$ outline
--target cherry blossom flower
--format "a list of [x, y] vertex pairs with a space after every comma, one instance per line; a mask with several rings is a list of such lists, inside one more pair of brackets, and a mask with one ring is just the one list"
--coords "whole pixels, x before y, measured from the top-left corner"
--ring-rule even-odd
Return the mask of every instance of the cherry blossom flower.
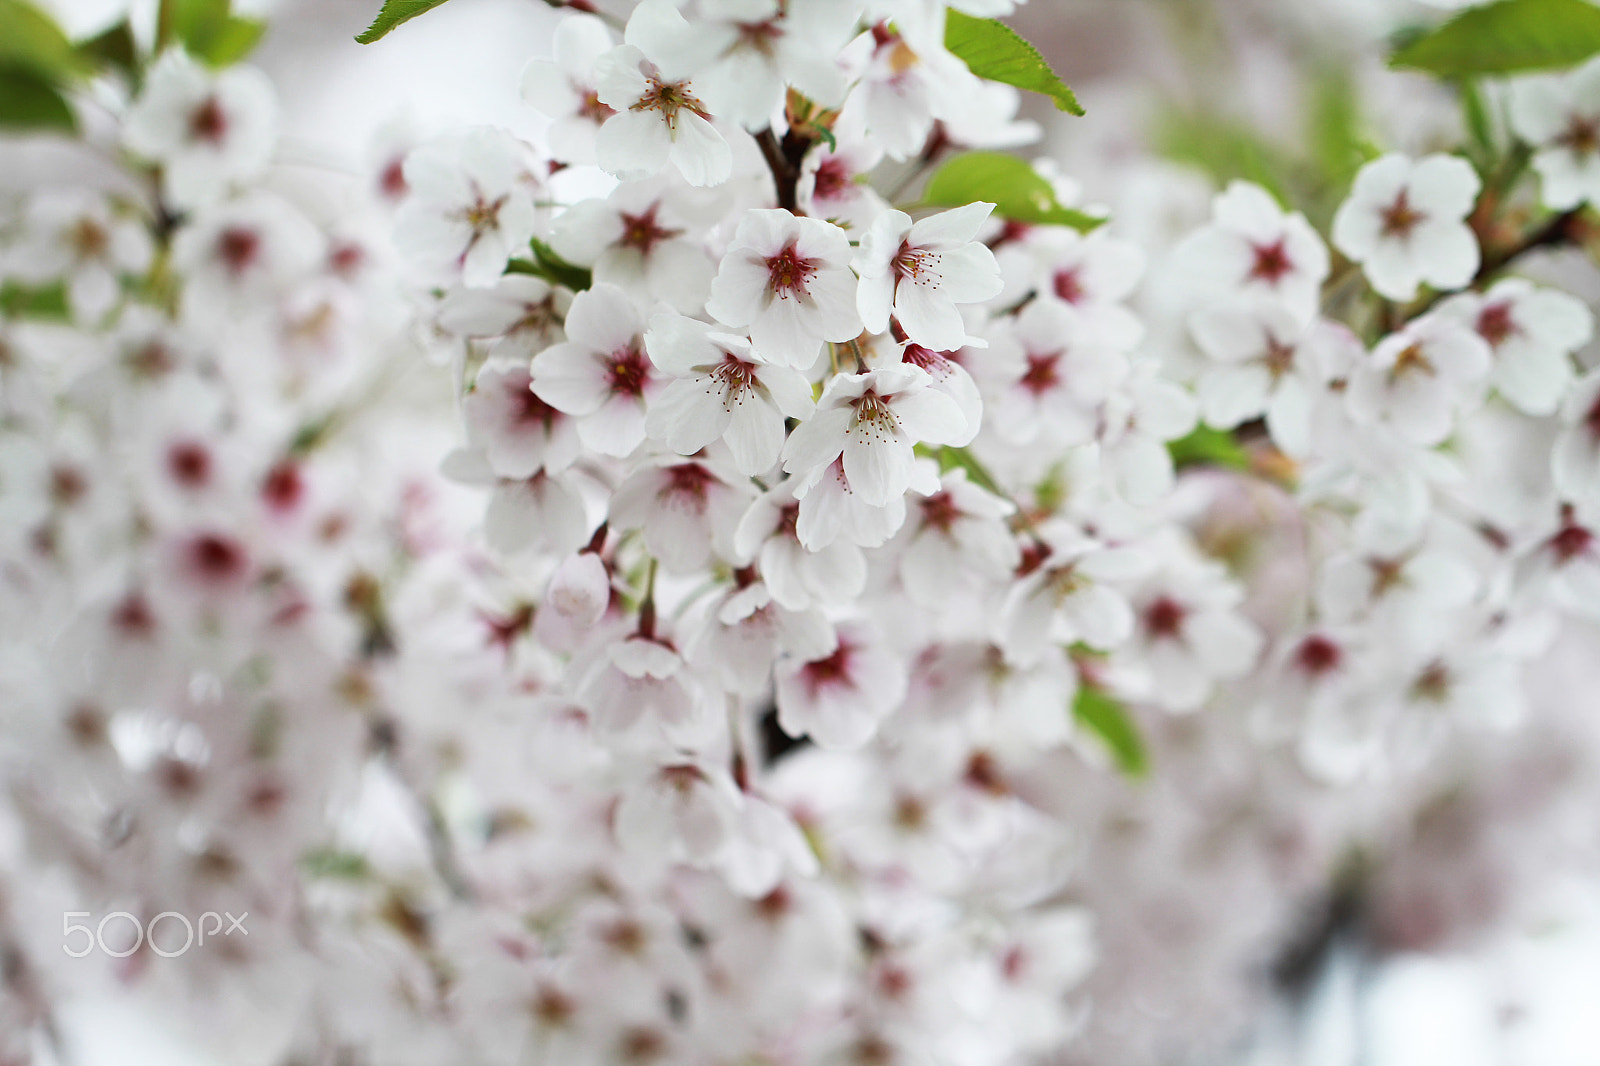
[[1439, 444], [1450, 435], [1457, 413], [1481, 400], [1483, 380], [1489, 372], [1491, 357], [1487, 341], [1458, 320], [1436, 314], [1415, 320], [1379, 344], [1352, 372], [1346, 394], [1347, 408], [1359, 422], [1383, 421], [1406, 439], [1424, 447]]
[[906, 665], [886, 646], [872, 629], [858, 623], [845, 623], [837, 628], [837, 644], [828, 655], [810, 660], [794, 660], [778, 667], [776, 686], [779, 725], [792, 737], [807, 736], [825, 750], [851, 750], [861, 748], [877, 731], [882, 721], [897, 708], [907, 689]]
[[1184, 280], [1197, 300], [1219, 297], [1230, 299], [1243, 295], [1278, 298], [1300, 321], [1308, 320], [1316, 311], [1320, 287], [1329, 270], [1328, 252], [1316, 232], [1300, 213], [1285, 213], [1265, 188], [1247, 182], [1234, 181], [1212, 201], [1212, 222], [1186, 238], [1173, 254]]
[[683, 313], [698, 312], [709, 293], [714, 266], [704, 247], [684, 237], [690, 227], [671, 192], [643, 183], [620, 185], [606, 200], [585, 200], [568, 208], [555, 220], [550, 239], [551, 247], [568, 262], [592, 268], [595, 281], [617, 285], [645, 305], [660, 299]]
[[706, 602], [704, 623], [686, 647], [687, 660], [718, 681], [727, 691], [748, 696], [761, 696], [770, 681], [772, 665], [781, 654], [814, 661], [835, 651], [834, 632], [825, 615], [816, 608], [793, 610], [775, 602], [769, 589], [759, 581], [741, 588], [734, 586]]
[[1513, 131], [1535, 149], [1532, 164], [1542, 179], [1542, 201], [1553, 210], [1568, 210], [1584, 202], [1600, 202], [1600, 104], [1600, 61], [1592, 60], [1564, 74], [1535, 75], [1516, 79], [1512, 84], [1509, 115]]
[[748, 327], [755, 351], [766, 361], [809, 371], [823, 341], [840, 342], [853, 340], [862, 330], [855, 299], [857, 281], [849, 266], [851, 254], [847, 235], [835, 225], [815, 219], [797, 218], [782, 209], [749, 210], [741, 220], [714, 280], [706, 311], [727, 326]]
[[1126, 594], [1115, 584], [1137, 578], [1150, 568], [1150, 559], [1134, 548], [1108, 547], [1070, 527], [1058, 526], [1041, 533], [1044, 558], [1029, 564], [1030, 568], [1010, 590], [1003, 615], [1003, 647], [1008, 659], [1025, 666], [1039, 662], [1053, 645], [1081, 641], [1096, 649], [1109, 650], [1130, 638], [1136, 619]]
[[497, 477], [524, 479], [543, 469], [556, 474], [570, 467], [582, 450], [574, 419], [546, 403], [532, 392], [530, 372], [521, 364], [487, 364], [479, 373], [473, 389], [463, 400], [463, 412], [466, 417], [471, 439], [483, 447], [489, 465]]
[[1422, 282], [1444, 291], [1465, 287], [1479, 267], [1480, 255], [1475, 237], [1463, 219], [1471, 212], [1480, 188], [1479, 179], [1466, 160], [1438, 153], [1415, 160], [1400, 154], [1390, 154], [1365, 165], [1357, 175], [1350, 197], [1340, 206], [1333, 223], [1333, 241], [1340, 251], [1361, 265], [1375, 291], [1392, 300], [1411, 300]]
[[1071, 305], [1045, 296], [1029, 303], [997, 339], [984, 373], [991, 406], [990, 423], [1000, 437], [1016, 444], [1029, 444], [1040, 440], [1062, 447], [1095, 440], [1099, 427], [1099, 407], [1130, 372], [1127, 357], [1102, 343]]
[[598, 285], [575, 296], [566, 320], [567, 341], [545, 350], [532, 362], [532, 390], [539, 399], [577, 419], [577, 433], [584, 446], [607, 455], [628, 456], [645, 438], [646, 404], [663, 383], [644, 351], [641, 316], [620, 288]]
[[999, 298], [1002, 303], [1018, 301], [1032, 291], [1071, 305], [1097, 343], [1128, 351], [1144, 336], [1144, 326], [1124, 302], [1132, 294], [1144, 272], [1145, 255], [1137, 245], [1116, 237], [1104, 226], [1085, 235], [1069, 228], [1037, 226], [1024, 228], [1016, 239], [998, 245], [996, 254], [1006, 285]]
[[191, 209], [221, 198], [232, 186], [258, 177], [270, 161], [275, 145], [277, 115], [275, 94], [264, 74], [250, 67], [234, 67], [213, 76], [180, 49], [170, 49], [152, 66], [142, 92], [129, 111], [123, 130], [123, 141], [131, 152], [161, 164], [163, 194], [175, 208]]
[[944, 474], [938, 491], [914, 501], [900, 557], [899, 574], [911, 600], [933, 607], [962, 581], [1003, 579], [1014, 571], [1020, 560], [1020, 547], [1003, 520], [1015, 510], [1013, 505], [970, 483], [963, 469], [957, 468]]
[[773, 487], [752, 503], [736, 528], [734, 545], [740, 562], [755, 562], [775, 602], [790, 609], [803, 609], [814, 605], [837, 606], [850, 602], [863, 588], [868, 572], [860, 548], [850, 540], [829, 539], [828, 543], [803, 546], [798, 533], [800, 506], [794, 495], [799, 479], [791, 479]]
[[993, 209], [993, 204], [975, 203], [913, 222], [904, 212], [883, 212], [862, 237], [860, 249], [853, 265], [861, 280], [857, 301], [862, 320], [869, 332], [882, 333], [888, 329], [891, 311], [911, 340], [934, 350], [954, 350], [964, 345], [985, 346], [969, 338], [957, 304], [983, 302], [999, 294], [1003, 285], [993, 252], [974, 238]]
[[598, 61], [616, 45], [604, 21], [592, 15], [574, 14], [562, 19], [551, 36], [551, 60], [531, 59], [521, 74], [521, 92], [523, 100], [553, 119], [547, 134], [553, 156], [566, 163], [583, 164], [596, 162], [596, 135], [602, 124], [616, 112], [598, 99], [595, 72]]
[[875, 141], [858, 136], [854, 137], [835, 126], [836, 145], [831, 147], [824, 143], [815, 144], [803, 159], [796, 187], [797, 204], [803, 214], [831, 221], [846, 229], [858, 232], [866, 229], [881, 212], [888, 210], [888, 203], [863, 179], [881, 161], [882, 151]]
[[1537, 287], [1522, 278], [1507, 278], [1497, 283], [1484, 295], [1462, 293], [1440, 304], [1438, 313], [1453, 316], [1472, 327], [1488, 344], [1493, 357], [1488, 383], [1519, 409], [1532, 416], [1553, 414], [1573, 378], [1572, 353], [1586, 345], [1593, 334], [1593, 317], [1582, 303], [1567, 294]]
[[571, 303], [571, 293], [530, 275], [513, 274], [502, 277], [488, 287], [458, 289], [448, 294], [439, 305], [437, 322], [442, 330], [463, 336], [495, 339], [487, 351], [491, 359], [530, 359], [540, 351], [565, 339], [562, 325]]
[[134, 219], [115, 216], [103, 198], [72, 190], [43, 193], [29, 202], [23, 223], [25, 234], [22, 250], [14, 257], [13, 270], [20, 279], [37, 284], [64, 278], [73, 315], [90, 322], [98, 321], [115, 306], [122, 292], [122, 277], [142, 273], [152, 259], [152, 243], [144, 225]]
[[1214, 362], [1201, 372], [1196, 391], [1204, 421], [1219, 428], [1231, 429], [1250, 419], [1264, 415], [1273, 442], [1290, 457], [1302, 458], [1310, 452], [1315, 406], [1329, 381], [1343, 368], [1336, 367], [1337, 327], [1318, 319], [1308, 327], [1279, 303], [1255, 302], [1241, 306], [1221, 307], [1196, 312], [1190, 319], [1190, 330], [1200, 348]]
[[1132, 378], [1108, 400], [1101, 446], [1109, 480], [1127, 501], [1139, 506], [1156, 502], [1170, 490], [1174, 477], [1172, 459], [1165, 443], [1190, 433], [1197, 421], [1197, 406], [1192, 396], [1175, 384], [1156, 375], [1152, 367], [1138, 368]]
[[709, 114], [689, 79], [697, 73], [686, 57], [670, 48], [689, 26], [668, 0], [649, 0], [637, 7], [629, 18], [624, 45], [602, 56], [594, 65], [598, 100], [616, 112], [604, 122], [596, 136], [596, 158], [602, 168], [622, 180], [636, 180], [656, 174], [671, 162], [692, 186], [717, 186], [728, 179], [732, 165], [732, 152], [725, 138], [711, 123]]
[[1600, 499], [1600, 370], [1592, 370], [1577, 381], [1564, 398], [1560, 414], [1563, 428], [1552, 453], [1552, 468], [1555, 487], [1577, 501]]
[[732, 555], [732, 531], [748, 504], [751, 491], [706, 462], [663, 459], [642, 465], [616, 489], [611, 501], [610, 520], [619, 530], [642, 529], [645, 545], [669, 572], [690, 573], [709, 565], [715, 555], [726, 558]]
[[844, 107], [844, 116], [882, 144], [889, 157], [902, 160], [921, 150], [930, 135], [934, 120], [954, 110], [963, 93], [972, 89], [975, 80], [965, 65], [942, 47], [942, 27], [918, 27], [909, 19], [892, 27], [888, 20], [879, 22], [848, 45], [841, 54], [841, 61], [858, 76]]
[[910, 483], [914, 443], [945, 443], [964, 432], [964, 420], [954, 401], [931, 387], [927, 374], [903, 363], [861, 374], [836, 376], [824, 390], [815, 414], [792, 433], [783, 451], [785, 471], [805, 474], [828, 466], [842, 456], [842, 469], [853, 491], [867, 505], [883, 505], [904, 495]]
[[785, 441], [785, 418], [805, 419], [815, 409], [809, 384], [796, 370], [760, 361], [745, 339], [717, 331], [713, 326], [667, 312], [653, 317], [644, 343], [655, 366], [678, 379], [667, 385], [653, 403], [646, 420], [646, 433], [684, 455], [694, 454], [718, 438], [725, 439], [739, 472], [752, 476], [764, 475], [775, 465]]
[[524, 148], [504, 133], [490, 128], [478, 128], [428, 141], [407, 157], [404, 174], [409, 193], [396, 216], [396, 239], [400, 252], [428, 280], [486, 288], [498, 282], [510, 258], [523, 253], [539, 224], [533, 201], [533, 177]]

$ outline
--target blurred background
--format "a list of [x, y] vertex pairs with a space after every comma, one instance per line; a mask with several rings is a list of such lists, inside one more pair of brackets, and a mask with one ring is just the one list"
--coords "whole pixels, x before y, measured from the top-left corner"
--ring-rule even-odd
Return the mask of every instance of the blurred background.
[[[1119, 870], [1101, 886], [1101, 967], [1090, 983], [1095, 1010], [1073, 1062], [1113, 1065], [1105, 1049], [1132, 1046], [1147, 1032], [1149, 1061], [1277, 1066], [1587, 1066], [1600, 1056], [1600, 696], [1589, 695], [1600, 635], [1577, 627], [1534, 683], [1534, 715], [1512, 738], [1461, 738], [1429, 773], [1386, 789], [1342, 791], [1312, 784], [1282, 755], [1239, 766], [1246, 726], [1224, 719], [1147, 721], [1157, 773], [1137, 797], [1115, 779], [1087, 801], [1122, 809], [1124, 836], [1095, 842], [1086, 863], [1085, 901], [1096, 906], [1096, 863]], [[1386, 41], [1445, 6], [1392, 0], [1033, 0], [1010, 19], [1077, 91], [1088, 117], [1064, 118], [1037, 97], [1022, 106], [1044, 129], [1040, 151], [1081, 187], [1084, 202], [1109, 206], [1121, 234], [1156, 249], [1205, 217], [1211, 195], [1234, 176], [1263, 182], [1324, 228], [1359, 162], [1353, 143], [1420, 153], [1458, 141], [1456, 103], [1428, 79], [1385, 70]], [[387, 127], [423, 131], [487, 122], [537, 141], [544, 122], [517, 97], [518, 73], [529, 58], [546, 55], [559, 12], [536, 0], [455, 0], [368, 48], [352, 40], [374, 15], [378, 0], [256, 0], [273, 25], [254, 59], [278, 87], [284, 112], [283, 161], [295, 167], [349, 168]], [[88, 1066], [214, 1064], [132, 1003], [89, 998], [63, 1019]], [[68, 30], [86, 36], [121, 16], [126, 0], [47, 0]], [[1594, 271], [1550, 256], [1529, 268], [1594, 302]], [[1144, 875], [1126, 856], [1146, 855]]]

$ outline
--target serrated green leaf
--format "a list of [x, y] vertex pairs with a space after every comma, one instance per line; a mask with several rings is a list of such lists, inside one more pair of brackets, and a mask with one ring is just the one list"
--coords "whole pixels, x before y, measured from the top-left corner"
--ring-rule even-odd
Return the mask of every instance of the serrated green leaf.
[[49, 84], [60, 85], [74, 78], [92, 73], [92, 65], [78, 52], [51, 18], [33, 5], [22, 0], [0, 0], [0, 65], [13, 69], [24, 69], [33, 71]]
[[999, 20], [977, 18], [952, 9], [947, 12], [945, 48], [964, 61], [972, 73], [980, 77], [1042, 94], [1052, 99], [1058, 109], [1081, 117], [1084, 113], [1073, 92], [1051, 68], [1033, 45]]
[[1201, 424], [1187, 436], [1168, 442], [1167, 447], [1175, 466], [1179, 468], [1197, 465], [1208, 465], [1240, 470], [1249, 469], [1250, 459], [1248, 452], [1238, 443], [1230, 432]]
[[385, 0], [379, 13], [369, 28], [355, 38], [358, 43], [369, 44], [379, 40], [401, 24], [430, 10], [441, 5], [446, 0]]
[[0, 129], [36, 131], [57, 130], [70, 132], [76, 129], [75, 115], [58, 88], [34, 70], [24, 67], [0, 66]]
[[955, 157], [941, 167], [931, 178], [923, 195], [923, 202], [930, 206], [962, 206], [979, 201], [995, 203], [997, 215], [1020, 222], [1069, 226], [1085, 233], [1102, 224], [1104, 220], [1061, 205], [1048, 181], [1036, 172], [1024, 159], [998, 152], [972, 152]]
[[1129, 777], [1142, 778], [1148, 773], [1148, 755], [1137, 726], [1125, 707], [1102, 690], [1082, 684], [1075, 697], [1072, 707], [1073, 718], [1080, 725], [1092, 732], [1105, 743], [1120, 770]]
[[1600, 7], [1585, 0], [1498, 0], [1483, 6], [1464, 10], [1439, 27], [1399, 47], [1390, 58], [1390, 67], [1415, 70], [1451, 79], [1571, 67], [1600, 52]]

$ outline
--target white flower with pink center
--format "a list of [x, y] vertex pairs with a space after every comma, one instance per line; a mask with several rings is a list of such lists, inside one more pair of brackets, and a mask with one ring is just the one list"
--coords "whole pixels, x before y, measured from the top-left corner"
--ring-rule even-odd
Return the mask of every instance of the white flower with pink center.
[[947, 395], [956, 403], [966, 422], [966, 432], [946, 442], [953, 446], [965, 447], [976, 437], [982, 427], [983, 415], [983, 400], [978, 385], [964, 363], [964, 351], [936, 351], [908, 341], [901, 350], [901, 360], [904, 364], [916, 367], [928, 374], [931, 387]]
[[857, 278], [850, 268], [851, 251], [847, 234], [837, 226], [816, 219], [798, 218], [782, 209], [762, 209], [745, 212], [712, 285], [706, 311], [725, 325], [748, 329], [756, 352], [767, 361], [808, 371], [816, 361], [821, 343], [851, 341], [861, 333], [861, 320], [856, 308]]
[[1435, 154], [1416, 160], [1395, 152], [1369, 163], [1359, 171], [1350, 195], [1336, 212], [1331, 233], [1336, 248], [1361, 265], [1373, 289], [1390, 300], [1411, 301], [1422, 282], [1444, 291], [1462, 288], [1473, 278], [1481, 261], [1477, 240], [1464, 219], [1473, 209], [1481, 184], [1470, 164], [1455, 156]]
[[828, 220], [854, 232], [865, 230], [890, 205], [866, 182], [865, 177], [882, 159], [882, 149], [873, 141], [845, 134], [836, 126], [837, 145], [832, 147], [820, 142], [813, 146], [803, 159], [796, 188], [797, 204], [804, 215]]
[[487, 364], [478, 374], [473, 389], [462, 400], [471, 443], [483, 448], [489, 465], [497, 477], [516, 479], [528, 478], [541, 469], [557, 473], [572, 465], [583, 451], [574, 420], [535, 395], [531, 388], [531, 374], [524, 364]]
[[276, 136], [277, 112], [273, 86], [259, 70], [238, 66], [213, 75], [181, 49], [167, 50], [148, 72], [143, 89], [129, 110], [123, 126], [123, 142], [133, 154], [161, 164], [163, 197], [176, 209], [191, 209], [223, 197], [233, 185], [258, 178], [272, 157]]
[[898, 570], [907, 594], [914, 601], [932, 607], [964, 582], [1007, 579], [1021, 560], [1017, 540], [1004, 521], [1015, 509], [1013, 505], [968, 482], [966, 471], [956, 468], [943, 475], [938, 491], [913, 501]]
[[691, 185], [706, 187], [724, 183], [732, 171], [732, 150], [723, 135], [712, 125], [710, 112], [697, 96], [690, 79], [696, 72], [691, 59], [672, 49], [671, 42], [689, 29], [682, 15], [666, 0], [649, 0], [635, 8], [625, 31], [625, 44], [600, 57], [594, 68], [599, 101], [616, 112], [603, 123], [596, 137], [596, 157], [601, 168], [622, 180], [646, 179], [672, 163]]
[[1194, 305], [1218, 299], [1234, 299], [1241, 295], [1270, 297], [1279, 300], [1301, 321], [1309, 320], [1317, 309], [1321, 286], [1329, 271], [1329, 255], [1321, 239], [1301, 213], [1286, 213], [1267, 190], [1249, 182], [1235, 181], [1213, 199], [1211, 222], [1184, 240], [1174, 254], [1174, 262], [1185, 284], [1193, 290]]
[[790, 479], [774, 487], [751, 504], [735, 530], [735, 548], [738, 560], [756, 565], [777, 604], [796, 610], [814, 606], [840, 606], [859, 594], [866, 581], [866, 564], [859, 546], [850, 540], [838, 540], [810, 549], [803, 545], [798, 532], [801, 504], [793, 496], [799, 480]]
[[619, 186], [606, 199], [590, 199], [574, 204], [555, 219], [549, 245], [568, 262], [592, 268], [594, 281], [618, 285], [646, 306], [660, 299], [683, 313], [698, 313], [708, 295], [715, 266], [702, 244], [688, 236], [694, 229], [681, 198], [672, 187], [664, 189], [657, 183], [630, 183]]
[[1128, 351], [1144, 337], [1144, 326], [1124, 302], [1136, 288], [1145, 270], [1145, 254], [1135, 243], [1112, 236], [1109, 227], [1101, 227], [1086, 235], [1065, 227], [1008, 224], [1004, 242], [996, 240], [996, 257], [1006, 284], [998, 301], [1004, 304], [1019, 302], [1030, 293], [1054, 298], [1073, 307], [1097, 342]]
[[1302, 459], [1310, 450], [1317, 402], [1328, 395], [1326, 386], [1335, 373], [1339, 350], [1348, 334], [1326, 320], [1314, 319], [1309, 326], [1278, 302], [1265, 300], [1199, 310], [1189, 320], [1190, 333], [1209, 360], [1195, 384], [1201, 413], [1208, 425], [1231, 430], [1246, 421], [1264, 415], [1271, 440], [1287, 455]]
[[1141, 577], [1149, 570], [1151, 561], [1144, 553], [1129, 547], [1109, 547], [1073, 528], [1061, 527], [1044, 530], [1041, 541], [1024, 560], [1024, 573], [1010, 591], [1002, 617], [1001, 644], [1009, 660], [1026, 667], [1044, 659], [1052, 647], [1080, 641], [1098, 650], [1109, 650], [1126, 641], [1134, 630], [1135, 616], [1126, 593], [1118, 585]]
[[1523, 278], [1506, 278], [1484, 294], [1462, 293], [1440, 304], [1439, 313], [1456, 318], [1472, 327], [1489, 346], [1493, 358], [1488, 383], [1519, 409], [1530, 415], [1549, 415], [1555, 412], [1574, 377], [1572, 355], [1593, 337], [1593, 316], [1583, 302], [1563, 292], [1537, 287]]
[[1592, 59], [1575, 70], [1560, 74], [1530, 76], [1513, 81], [1510, 99], [1510, 121], [1516, 134], [1535, 148], [1532, 164], [1542, 179], [1542, 201], [1553, 210], [1567, 210], [1586, 202], [1600, 202], [1600, 59]]
[[724, 771], [690, 762], [678, 762], [660, 767], [634, 783], [622, 793], [614, 815], [616, 838], [628, 855], [652, 868], [676, 862], [703, 867], [711, 864], [732, 839], [741, 815], [741, 793]]
[[441, 301], [438, 313], [438, 327], [448, 333], [475, 338], [494, 338], [488, 353], [491, 358], [528, 360], [540, 351], [565, 339], [562, 325], [572, 299], [571, 293], [540, 278], [522, 274], [507, 274], [487, 288], [458, 288]]
[[909, 686], [906, 665], [866, 624], [846, 623], [838, 626], [836, 647], [828, 654], [811, 660], [794, 660], [778, 666], [776, 688], [779, 726], [791, 737], [807, 736], [826, 751], [850, 751], [864, 746], [876, 733], [881, 723], [899, 706]]
[[537, 182], [526, 147], [503, 132], [485, 126], [437, 138], [412, 151], [404, 165], [404, 179], [409, 191], [396, 216], [395, 240], [398, 250], [422, 279], [433, 283], [488, 287], [497, 284], [511, 257], [525, 254], [539, 223], [533, 195]]
[[151, 239], [142, 221], [115, 215], [104, 197], [77, 190], [59, 190], [42, 193], [29, 202], [23, 219], [23, 235], [9, 266], [16, 276], [33, 284], [44, 284], [65, 278], [68, 301], [76, 318], [89, 323], [98, 322], [116, 304], [122, 293], [121, 277], [141, 274], [149, 264], [153, 251]]
[[1348, 412], [1359, 423], [1385, 422], [1407, 441], [1426, 447], [1442, 443], [1452, 432], [1457, 414], [1480, 403], [1491, 362], [1489, 345], [1478, 333], [1454, 318], [1434, 313], [1408, 323], [1402, 330], [1384, 339], [1351, 373], [1345, 395]]
[[881, 214], [864, 235], [853, 265], [860, 277], [857, 306], [866, 329], [876, 334], [888, 331], [891, 312], [911, 341], [935, 350], [954, 350], [964, 346], [985, 347], [987, 343], [969, 338], [958, 305], [981, 303], [999, 294], [1003, 285], [993, 251], [974, 238], [993, 210], [994, 204], [974, 203], [913, 222], [907, 214], [892, 210]]
[[985, 365], [990, 421], [997, 435], [1014, 445], [1043, 441], [1056, 446], [1072, 446], [1093, 441], [1099, 427], [1099, 408], [1129, 373], [1129, 359], [1119, 351], [1106, 345], [1071, 306], [1046, 296], [1033, 300], [997, 334], [994, 348]]
[[614, 286], [598, 285], [575, 296], [566, 321], [568, 341], [545, 350], [532, 361], [532, 388], [535, 395], [557, 409], [577, 418], [577, 431], [585, 447], [610, 456], [628, 456], [645, 438], [646, 404], [663, 383], [644, 351], [641, 315], [624, 293]]
[[834, 632], [825, 615], [817, 608], [793, 610], [776, 602], [767, 586], [758, 581], [742, 587], [734, 586], [708, 601], [702, 611], [704, 618], [687, 644], [685, 654], [689, 662], [707, 676], [714, 677], [729, 692], [753, 697], [762, 695], [770, 679], [772, 665], [781, 653], [807, 661], [823, 657], [835, 650]]
[[721, 332], [710, 325], [672, 313], [654, 315], [644, 342], [654, 365], [677, 379], [666, 386], [652, 405], [646, 420], [646, 433], [684, 455], [692, 455], [719, 438], [725, 440], [740, 472], [751, 477], [768, 473], [776, 462], [785, 441], [785, 418], [804, 419], [815, 409], [809, 382], [793, 368], [772, 365], [758, 358], [746, 339]]
[[965, 433], [966, 422], [958, 406], [946, 395], [932, 388], [928, 375], [911, 365], [901, 364], [853, 375], [838, 375], [826, 386], [814, 415], [794, 430], [783, 450], [785, 471], [807, 475], [840, 459], [852, 492], [868, 505], [882, 506], [903, 496], [911, 481], [914, 445], [919, 442], [945, 444]]
[[521, 92], [523, 100], [552, 119], [546, 136], [555, 159], [574, 164], [592, 164], [595, 160], [595, 142], [599, 128], [616, 112], [600, 100], [596, 86], [595, 67], [600, 58], [616, 47], [611, 32], [599, 17], [578, 13], [563, 19], [551, 36], [551, 60], [534, 59], [525, 66], [521, 76]]
[[709, 462], [662, 459], [644, 464], [619, 486], [611, 499], [610, 520], [618, 530], [642, 529], [646, 548], [672, 573], [689, 573], [711, 564], [715, 559], [733, 556], [732, 534], [753, 493], [745, 480], [726, 477]]

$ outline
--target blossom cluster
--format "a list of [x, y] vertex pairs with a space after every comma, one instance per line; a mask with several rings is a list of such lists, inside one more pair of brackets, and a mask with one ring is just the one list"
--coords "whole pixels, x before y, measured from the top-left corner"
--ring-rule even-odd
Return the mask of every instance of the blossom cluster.
[[[112, 117], [67, 163], [39, 161], [28, 192], [0, 205], [0, 782], [0, 959], [0, 1062], [23, 1061], [75, 988], [142, 985], [181, 1009], [221, 1060], [274, 1062], [1033, 1063], [1064, 1053], [1158, 1062], [1174, 1033], [1130, 1035], [1127, 1003], [1167, 993], [1180, 1020], [1212, 1012], [1217, 973], [1287, 930], [1284, 902], [1212, 929], [1149, 882], [1219, 838], [1184, 789], [1225, 795], [1255, 838], [1303, 836], [1314, 792], [1414, 775], [1460, 730], [1506, 730], [1526, 714], [1529, 673], [1562, 638], [1600, 619], [1600, 373], [1585, 358], [1593, 315], [1578, 297], [1512, 273], [1535, 246], [1583, 243], [1600, 176], [1591, 65], [1514, 83], [1510, 120], [1541, 197], [1502, 219], [1506, 177], [1449, 153], [1373, 155], [1323, 233], [1259, 184], [1234, 181], [1176, 243], [1074, 211], [1076, 188], [1043, 162], [1031, 173], [1065, 224], [1041, 220], [1004, 187], [966, 204], [906, 198], [945, 160], [1034, 140], [1014, 87], [977, 77], [951, 48], [948, 21], [1009, 13], [989, 0], [643, 0], [623, 17], [568, 13], [519, 89], [550, 126], [537, 145], [490, 127], [382, 134], [356, 178], [292, 181], [278, 164], [273, 87], [246, 65], [214, 70], [171, 46], [130, 81], [102, 84]], [[251, 940], [173, 961], [152, 952], [62, 964], [47, 911], [65, 887], [103, 912], [251, 910]], [[1252, 769], [1297, 775], [1287, 813], [1234, 800], [1252, 774], [1132, 795], [1120, 779], [1154, 750], [1183, 774], [1186, 729]], [[1270, 884], [1286, 900], [1330, 880], [1353, 814], [1277, 862], [1255, 854], [1202, 876]], [[1166, 950], [1201, 960], [1187, 986], [1127, 935], [1154, 913], [1175, 929]]]

